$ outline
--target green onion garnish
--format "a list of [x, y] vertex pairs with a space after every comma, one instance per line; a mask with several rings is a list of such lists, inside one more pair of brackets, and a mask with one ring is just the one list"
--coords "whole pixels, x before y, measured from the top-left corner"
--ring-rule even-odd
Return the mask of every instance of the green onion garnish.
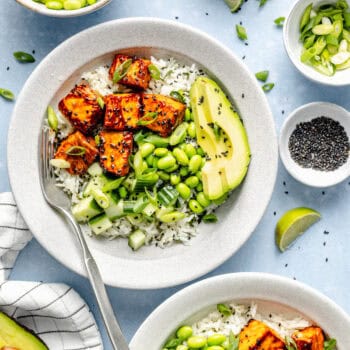
[[16, 59], [18, 61], [22, 63], [30, 63], [35, 62], [35, 58], [30, 54], [26, 53], [27, 52], [17, 51], [19, 52], [14, 52], [13, 55]]
[[275, 84], [273, 83], [267, 83], [263, 85], [262, 88], [264, 92], [268, 92], [272, 90], [273, 89]]
[[263, 82], [266, 82], [269, 75], [269, 71], [268, 70], [264, 70], [264, 71], [257, 72], [255, 75], [257, 79]]
[[14, 100], [14, 93], [13, 95], [12, 91], [8, 90], [9, 89], [0, 88], [0, 96], [1, 96], [6, 99], [9, 100]]
[[265, 5], [267, 1], [268, 0], [260, 0], [260, 2], [259, 6], [261, 7]]
[[335, 350], [336, 344], [336, 339], [332, 338], [331, 339], [325, 340], [324, 345], [324, 350]]
[[94, 139], [97, 146], [101, 145], [100, 144], [100, 140], [101, 142], [100, 137], [99, 135], [95, 135]]
[[158, 112], [148, 112], [142, 118], [141, 117], [137, 123], [137, 125], [142, 126], [148, 125], [154, 122], [158, 117]]
[[50, 127], [53, 131], [57, 131], [58, 127], [58, 119], [56, 114], [52, 106], [48, 106], [47, 111], [47, 115], [48, 123]]
[[158, 80], [162, 77], [161, 76], [159, 69], [153, 64], [151, 64], [148, 68], [149, 71], [152, 78], [156, 80]]
[[286, 349], [289, 350], [296, 350], [298, 349], [296, 344], [294, 340], [291, 338], [287, 336], [285, 338]]
[[238, 38], [242, 40], [247, 40], [248, 38], [248, 36], [245, 28], [241, 25], [237, 24], [236, 26], [236, 30]]
[[202, 222], [209, 223], [216, 223], [218, 220], [217, 216], [215, 214], [212, 213], [204, 215], [202, 219], [204, 221]]
[[170, 92], [170, 96], [176, 99], [182, 103], [185, 103], [185, 101], [181, 90], [177, 91], [172, 91]]
[[97, 99], [97, 103], [98, 103], [101, 109], [103, 109], [105, 104], [103, 99], [100, 95]]
[[224, 316], [229, 316], [233, 314], [233, 313], [229, 306], [225, 304], [217, 304], [217, 310]]
[[122, 64], [117, 67], [113, 75], [113, 83], [116, 83], [120, 81], [127, 73], [132, 63], [132, 59], [126, 59]]
[[67, 155], [74, 156], [81, 156], [85, 154], [86, 152], [86, 148], [81, 146], [72, 146], [65, 152]]
[[284, 25], [285, 17], [281, 16], [283, 17], [279, 17], [274, 20], [274, 22], [278, 27], [282, 27]]

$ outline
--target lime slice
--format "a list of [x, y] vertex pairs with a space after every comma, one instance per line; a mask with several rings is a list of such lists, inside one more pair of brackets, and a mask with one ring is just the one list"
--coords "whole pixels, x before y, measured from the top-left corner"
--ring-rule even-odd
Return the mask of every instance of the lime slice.
[[277, 223], [275, 231], [276, 244], [282, 252], [299, 236], [303, 234], [311, 225], [318, 221], [321, 217], [320, 213], [313, 209], [304, 207], [299, 207], [290, 210], [284, 213]]
[[243, 2], [243, 0], [225, 0], [226, 5], [227, 4], [233, 14], [235, 12], [239, 9]]

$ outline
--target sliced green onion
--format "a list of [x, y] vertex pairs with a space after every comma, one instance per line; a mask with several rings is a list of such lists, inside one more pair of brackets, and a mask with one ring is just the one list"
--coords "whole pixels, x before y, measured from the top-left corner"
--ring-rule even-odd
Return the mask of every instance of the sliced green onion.
[[150, 143], [157, 147], [167, 147], [169, 144], [169, 138], [164, 138], [157, 135], [151, 134], [147, 136], [142, 141]]
[[132, 164], [135, 172], [136, 177], [138, 177], [142, 174], [143, 170], [143, 160], [142, 155], [140, 151], [139, 151], [135, 153]]
[[144, 208], [150, 203], [146, 195], [141, 195], [136, 201], [134, 207], [134, 213], [138, 213], [137, 214], [141, 213]]
[[236, 32], [239, 39], [243, 40], [247, 40], [248, 38], [248, 36], [245, 28], [241, 25], [237, 24], [236, 27]]
[[274, 22], [278, 27], [282, 27], [284, 25], [285, 17], [282, 16], [277, 18], [274, 20]]
[[138, 177], [135, 182], [133, 188], [133, 192], [140, 192], [145, 191], [146, 188], [148, 188], [152, 187], [156, 184], [159, 179], [159, 175], [156, 173], [150, 173], [148, 174], [144, 174]]
[[97, 96], [97, 102], [99, 105], [101, 109], [103, 109], [105, 104], [103, 99], [100, 95], [98, 98]]
[[324, 343], [324, 350], [335, 350], [337, 343], [336, 339], [332, 338], [331, 339], [325, 340]]
[[132, 59], [126, 59], [122, 64], [117, 67], [113, 75], [113, 83], [117, 83], [118, 82], [124, 77], [125, 77], [132, 63]]
[[56, 114], [52, 106], [48, 106], [47, 111], [47, 115], [48, 123], [51, 129], [55, 131], [57, 131], [58, 127], [58, 119]]
[[221, 314], [224, 316], [229, 316], [233, 314], [232, 310], [231, 309], [228, 305], [220, 303], [221, 304], [217, 304], [217, 309], [220, 313]]
[[67, 155], [74, 156], [81, 156], [85, 154], [86, 152], [86, 148], [81, 146], [72, 146], [65, 152]]
[[104, 186], [102, 187], [102, 191], [104, 192], [108, 192], [116, 189], [121, 185], [125, 178], [126, 177], [122, 177], [112, 180], [108, 180]]
[[14, 100], [14, 96], [15, 97], [13, 93], [11, 93], [13, 92], [7, 89], [1, 88], [0, 89], [0, 96], [1, 96], [6, 99], [9, 100]]
[[255, 75], [257, 79], [263, 82], [266, 82], [269, 75], [269, 71], [268, 70], [264, 70], [264, 71], [257, 72]]
[[275, 84], [273, 83], [267, 83], [263, 85], [262, 88], [264, 92], [268, 92], [272, 90], [274, 88]]
[[156, 80], [159, 80], [161, 78], [161, 74], [158, 68], [153, 64], [152, 64], [148, 66], [148, 69], [152, 78]]
[[164, 187], [158, 192], [157, 197], [160, 203], [166, 207], [174, 205], [174, 204], [179, 196], [179, 192], [174, 188], [171, 186], [169, 185]]
[[185, 104], [185, 102], [182, 91], [180, 90], [178, 91], [172, 91], [170, 92], [170, 96]]
[[101, 140], [99, 135], [95, 135], [94, 139], [97, 146], [101, 145], [100, 144], [100, 142]]
[[202, 219], [204, 221], [202, 222], [209, 223], [216, 223], [218, 220], [217, 216], [215, 214], [212, 213], [204, 215]]
[[285, 339], [286, 349], [289, 350], [297, 350], [298, 348], [294, 340], [290, 337], [286, 336]]
[[155, 122], [158, 117], [159, 112], [147, 112], [143, 117], [138, 120], [137, 125], [141, 126], [145, 126], [150, 124], [154, 122]]
[[134, 209], [136, 201], [134, 200], [130, 200], [128, 201], [124, 200], [123, 203], [123, 212], [126, 214], [130, 214], [134, 213]]
[[169, 142], [171, 146], [173, 146], [183, 142], [187, 134], [188, 123], [184, 122], [183, 122], [174, 130], [169, 139]]
[[312, 3], [306, 7], [301, 18], [300, 23], [300, 31], [302, 31], [307, 24], [308, 24], [310, 20], [310, 16], [312, 9], [313, 5]]
[[182, 212], [176, 211], [175, 211], [168, 213], [164, 214], [159, 217], [159, 220], [165, 223], [177, 222], [177, 221], [181, 220], [186, 217], [186, 214]]
[[70, 163], [64, 159], [56, 158], [50, 160], [50, 165], [54, 167], [62, 169], [66, 169], [70, 168]]
[[268, 0], [260, 0], [259, 8], [260, 7], [261, 7], [265, 5], [267, 1]]
[[22, 63], [30, 63], [35, 62], [35, 58], [30, 54], [25, 52], [19, 51], [15, 52], [14, 51], [13, 55], [17, 61], [21, 62]]
[[321, 24], [314, 26], [312, 29], [313, 34], [318, 35], [326, 35], [332, 33], [334, 30], [334, 26], [331, 24]]

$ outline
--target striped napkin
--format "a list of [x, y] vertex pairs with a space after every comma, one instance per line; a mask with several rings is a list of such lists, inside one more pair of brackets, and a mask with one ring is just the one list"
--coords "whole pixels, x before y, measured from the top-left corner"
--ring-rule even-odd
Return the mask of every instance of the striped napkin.
[[19, 251], [25, 247], [32, 237], [30, 232], [18, 211], [12, 195], [8, 193], [0, 193], [0, 310], [12, 317], [19, 323], [32, 330], [44, 341], [50, 350], [102, 350], [103, 346], [100, 335], [93, 316], [87, 305], [79, 295], [70, 287], [64, 284], [35, 282], [13, 281], [6, 281], [14, 264]]

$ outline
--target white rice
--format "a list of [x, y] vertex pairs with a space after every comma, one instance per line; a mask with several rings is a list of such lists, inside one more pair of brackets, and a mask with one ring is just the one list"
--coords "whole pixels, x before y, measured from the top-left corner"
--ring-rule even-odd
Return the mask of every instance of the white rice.
[[192, 325], [193, 331], [194, 334], [199, 335], [209, 336], [215, 333], [220, 333], [228, 336], [231, 332], [236, 335], [240, 333], [243, 327], [247, 324], [250, 319], [255, 319], [263, 322], [276, 331], [281, 337], [283, 340], [286, 336], [290, 337], [295, 330], [304, 328], [310, 326], [310, 322], [300, 317], [287, 317], [286, 315], [273, 313], [265, 313], [259, 312], [257, 304], [253, 302], [249, 305], [245, 304], [237, 304], [233, 302], [227, 303], [233, 311], [231, 316], [222, 316], [221, 313], [216, 310], [210, 313], [206, 316]]
[[[146, 236], [146, 245], [155, 245], [161, 247], [169, 246], [176, 242], [180, 242], [187, 245], [196, 234], [196, 228], [198, 225], [197, 217], [185, 206], [178, 210], [185, 212], [188, 215], [182, 220], [168, 224], [157, 221], [149, 222], [145, 220], [134, 224], [126, 217], [116, 220], [111, 228], [102, 234], [104, 236], [110, 239], [121, 237], [126, 237], [135, 230], [136, 226], [145, 232]], [[171, 58], [164, 60], [151, 57], [152, 63], [158, 68], [161, 73], [161, 80], [155, 80], [152, 79], [146, 92], [167, 95], [172, 91], [182, 90], [186, 103], [189, 104], [189, 91], [192, 84], [198, 76], [204, 74], [194, 64], [190, 66], [179, 64], [175, 59]], [[91, 88], [103, 96], [114, 93], [131, 91], [120, 84], [114, 84], [109, 77], [109, 66], [101, 66], [91, 71], [82, 73], [82, 80], [88, 83]], [[89, 175], [79, 176], [74, 176], [63, 170], [56, 170], [57, 185], [71, 197], [72, 204], [76, 204], [83, 197], [82, 193], [89, 179]], [[57, 136], [62, 139], [68, 136], [72, 131], [72, 127], [60, 112], [56, 111], [59, 118], [59, 124], [60, 130]], [[86, 233], [91, 235], [91, 231], [88, 225], [82, 225], [83, 229]]]

